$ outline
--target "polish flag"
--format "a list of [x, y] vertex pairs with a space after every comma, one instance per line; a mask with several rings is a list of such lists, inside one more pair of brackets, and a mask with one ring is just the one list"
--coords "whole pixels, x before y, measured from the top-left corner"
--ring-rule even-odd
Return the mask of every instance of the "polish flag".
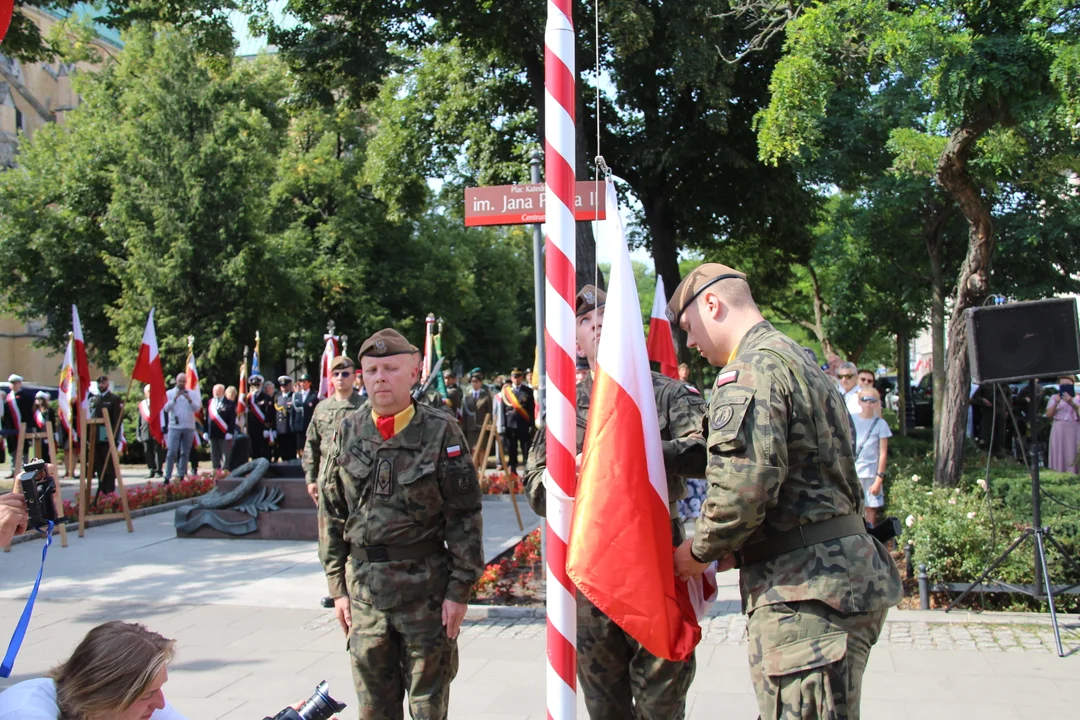
[[61, 423], [69, 435], [73, 434], [74, 428], [72, 417], [73, 386], [75, 381], [75, 372], [73, 358], [73, 339], [69, 339], [65, 353], [58, 384], [58, 409]]
[[[702, 636], [686, 583], [675, 579], [667, 484], [652, 378], [641, 320], [637, 290], [619, 212], [611, 212], [600, 225], [612, 258], [603, 333], [599, 345], [592, 398], [570, 534], [567, 570], [579, 591], [652, 654], [679, 662], [689, 657]], [[612, 183], [607, 183], [608, 208], [618, 208]]]
[[[201, 392], [199, 385], [200, 381], [193, 352], [189, 346], [189, 354], [186, 363], [185, 371], [186, 379], [186, 388], [193, 400], [194, 405], [196, 409], [194, 413], [196, 419], [201, 423], [203, 419]], [[200, 447], [201, 441], [198, 432], [194, 432], [193, 447]]]
[[89, 388], [91, 380], [88, 360], [83, 333], [77, 308], [73, 303], [72, 309], [74, 346], [77, 376], [78, 403], [84, 412], [89, 410]]
[[245, 353], [245, 360], [241, 363], [239, 382], [239, 389], [237, 399], [237, 419], [240, 420], [246, 418], [247, 406], [247, 379], [248, 377], [246, 355]]
[[331, 365], [333, 358], [339, 354], [337, 346], [337, 337], [332, 335], [325, 335], [326, 343], [320, 364], [320, 376], [318, 398], [323, 399], [329, 396], [331, 391]]
[[153, 307], [150, 312], [135, 365], [132, 375], [133, 379], [150, 385], [150, 399], [149, 429], [152, 436], [161, 444], [165, 442], [161, 425], [161, 412], [166, 402], [166, 390], [153, 320]]
[[662, 276], [658, 274], [650, 320], [647, 344], [648, 360], [660, 363], [660, 372], [673, 379], [678, 379], [678, 363], [672, 336], [672, 329], [665, 312], [667, 300]]

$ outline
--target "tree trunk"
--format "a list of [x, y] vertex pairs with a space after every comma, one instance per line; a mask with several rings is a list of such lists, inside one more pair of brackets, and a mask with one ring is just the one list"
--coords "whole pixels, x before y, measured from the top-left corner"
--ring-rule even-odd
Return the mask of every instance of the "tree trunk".
[[967, 220], [969, 227], [968, 252], [960, 270], [948, 333], [947, 361], [945, 386], [933, 390], [942, 394], [941, 423], [936, 440], [936, 456], [935, 481], [938, 485], [957, 486], [963, 467], [963, 452], [970, 384], [965, 311], [979, 303], [988, 294], [990, 265], [994, 245], [993, 228], [989, 210], [968, 172], [968, 156], [975, 143], [996, 121], [990, 109], [984, 109], [965, 121], [950, 137], [939, 159], [937, 170], [938, 180], [954, 199]]
[[932, 424], [935, 434], [942, 425], [942, 403], [943, 393], [935, 389], [946, 387], [945, 332], [945, 312], [946, 290], [943, 263], [943, 252], [945, 240], [945, 230], [952, 213], [952, 208], [948, 206], [935, 208], [931, 219], [924, 229], [929, 259], [932, 293], [931, 306], [932, 377], [934, 392], [932, 398], [933, 405]]
[[897, 409], [898, 415], [898, 434], [905, 437], [908, 433], [907, 422], [907, 388], [910, 384], [908, 376], [910, 363], [908, 355], [908, 337], [903, 333], [897, 335], [897, 381], [898, 405]]

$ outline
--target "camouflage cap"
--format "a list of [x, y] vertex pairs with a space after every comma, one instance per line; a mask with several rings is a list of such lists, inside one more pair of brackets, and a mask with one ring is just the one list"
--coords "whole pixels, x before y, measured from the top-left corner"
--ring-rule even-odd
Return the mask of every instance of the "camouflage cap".
[[334, 357], [331, 361], [329, 370], [332, 372], [339, 368], [344, 369], [356, 367], [353, 362], [349, 357], [342, 355]]
[[590, 312], [598, 307], [603, 307], [606, 302], [606, 292], [590, 284], [584, 286], [576, 297], [576, 317], [580, 317]]
[[682, 315], [692, 302], [707, 288], [722, 280], [736, 278], [746, 280], [745, 274], [724, 265], [716, 263], [707, 263], [699, 266], [685, 276], [673, 293], [667, 307], [666, 316], [673, 325], [679, 324]]
[[358, 354], [358, 358], [369, 356], [385, 357], [394, 355], [419, 352], [418, 348], [409, 343], [404, 336], [395, 330], [387, 328], [374, 333], [363, 343]]

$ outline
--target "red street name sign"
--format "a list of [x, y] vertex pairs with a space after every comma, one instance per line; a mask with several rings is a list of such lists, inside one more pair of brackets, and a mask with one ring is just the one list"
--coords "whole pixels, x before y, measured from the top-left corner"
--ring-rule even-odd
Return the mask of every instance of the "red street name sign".
[[[465, 226], [532, 224], [545, 222], [545, 203], [546, 193], [544, 184], [518, 184], [512, 185], [465, 188]], [[598, 184], [593, 181], [580, 181], [576, 184], [575, 219], [581, 221], [605, 220], [605, 189], [603, 183]]]

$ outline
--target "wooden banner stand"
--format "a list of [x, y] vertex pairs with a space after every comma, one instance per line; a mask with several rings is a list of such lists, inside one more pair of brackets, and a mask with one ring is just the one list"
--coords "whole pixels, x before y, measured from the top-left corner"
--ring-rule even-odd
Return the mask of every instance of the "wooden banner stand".
[[[55, 464], [57, 459], [57, 449], [53, 434], [52, 422], [47, 422], [43, 432], [27, 433], [24, 423], [20, 425], [15, 455], [16, 480], [22, 469], [23, 451], [26, 441], [30, 440], [34, 441], [34, 457], [41, 458], [41, 446], [42, 440], [50, 450], [49, 454], [50, 462]], [[58, 517], [63, 517], [63, 506], [60, 494], [59, 479], [56, 477], [57, 491], [53, 498], [54, 506]], [[68, 542], [66, 524], [60, 523], [57, 528], [61, 537], [61, 547], [67, 548]], [[4, 548], [4, 552], [10, 552], [11, 548], [10, 544]]]
[[[493, 443], [497, 445], [498, 455], [507, 477], [507, 487], [512, 503], [519, 529], [523, 531], [524, 527], [517, 501], [517, 494], [512, 479], [517, 476], [509, 466], [508, 461], [509, 459], [504, 451], [501, 438], [495, 430], [492, 415], [487, 415], [477, 442], [477, 447], [474, 451], [473, 459], [479, 473], [486, 472], [487, 459], [490, 455]], [[479, 456], [478, 452], [481, 447], [485, 448], [483, 455]]]
[[111, 513], [93, 516], [97, 519], [112, 519], [122, 517], [126, 522], [128, 532], [134, 532], [126, 492], [122, 477], [119, 456], [116, 445], [116, 439], [107, 408], [103, 408], [104, 417], [83, 420], [84, 428], [82, 447], [86, 458], [82, 465], [80, 476], [79, 507], [79, 537], [84, 536], [90, 499], [91, 487], [97, 441], [91, 442], [90, 437], [94, 433], [94, 426], [104, 425], [107, 437], [108, 451], [112, 459], [122, 511], [118, 513]]

